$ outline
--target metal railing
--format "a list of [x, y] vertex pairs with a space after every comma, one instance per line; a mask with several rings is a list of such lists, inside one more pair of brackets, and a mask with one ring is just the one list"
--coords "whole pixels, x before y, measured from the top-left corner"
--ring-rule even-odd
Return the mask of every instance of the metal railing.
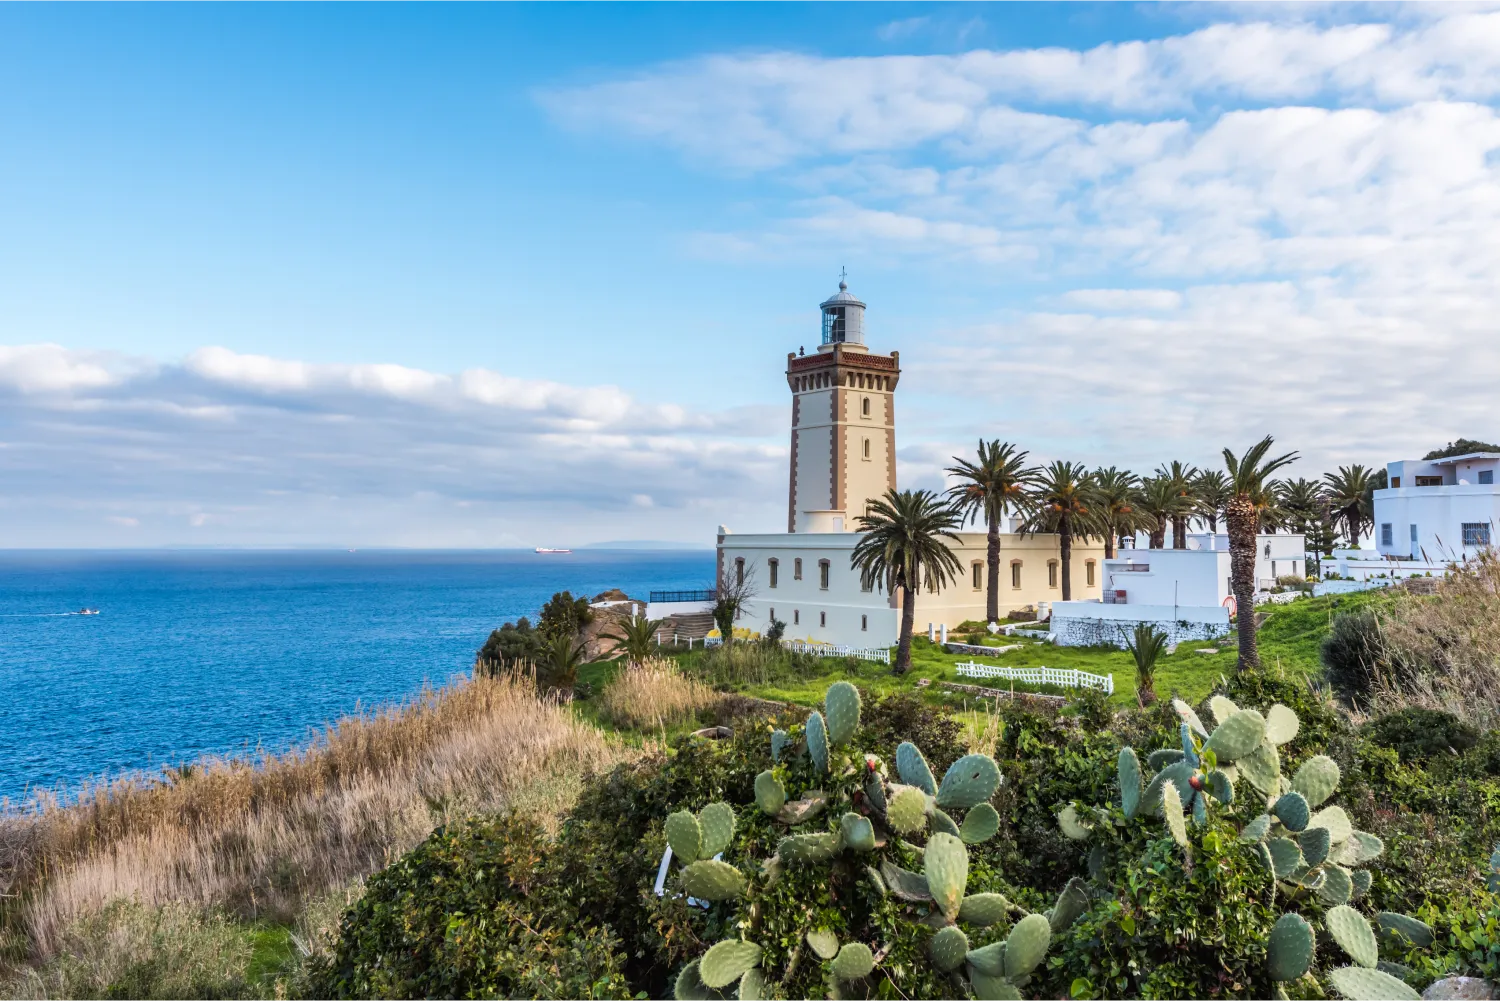
[[705, 602], [712, 602], [716, 600], [717, 593], [715, 589], [701, 589], [697, 590], [665, 591], [649, 591], [649, 603]]
[[1095, 688], [1110, 694], [1114, 693], [1113, 675], [1101, 676], [1074, 669], [1055, 669], [1044, 667], [1008, 667], [971, 662], [956, 664], [957, 674], [968, 677], [999, 678], [1033, 684], [1050, 684], [1068, 688]]
[[807, 653], [823, 657], [850, 657], [875, 662], [890, 663], [890, 650], [886, 648], [859, 648], [843, 645], [807, 643], [800, 641], [784, 640], [781, 645], [790, 652]]

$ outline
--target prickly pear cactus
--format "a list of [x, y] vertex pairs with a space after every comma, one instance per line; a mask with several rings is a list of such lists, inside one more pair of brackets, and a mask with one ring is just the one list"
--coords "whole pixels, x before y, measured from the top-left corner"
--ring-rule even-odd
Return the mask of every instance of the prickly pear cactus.
[[857, 689], [850, 682], [841, 681], [833, 684], [825, 695], [825, 707], [827, 714], [827, 736], [832, 745], [840, 747], [847, 745], [854, 736], [860, 721], [860, 697]]

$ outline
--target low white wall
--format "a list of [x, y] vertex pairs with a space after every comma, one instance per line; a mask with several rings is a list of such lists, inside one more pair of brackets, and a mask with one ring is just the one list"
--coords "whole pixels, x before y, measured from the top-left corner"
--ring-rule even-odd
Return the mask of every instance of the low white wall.
[[1358, 580], [1326, 580], [1318, 582], [1314, 587], [1314, 596], [1322, 596], [1332, 594], [1344, 594], [1390, 586], [1393, 581], [1389, 578], [1369, 578]]
[[1106, 645], [1124, 649], [1126, 638], [1140, 622], [1150, 623], [1166, 634], [1170, 643], [1194, 640], [1211, 640], [1227, 635], [1229, 628], [1229, 611], [1222, 606], [1152, 605], [1137, 604], [1113, 605], [1091, 602], [1058, 602], [1052, 607], [1051, 630], [1054, 644], [1065, 646]]
[[658, 602], [648, 603], [646, 607], [646, 616], [651, 619], [660, 619], [672, 615], [706, 612], [712, 610], [712, 604], [704, 601], [695, 601], [691, 602]]

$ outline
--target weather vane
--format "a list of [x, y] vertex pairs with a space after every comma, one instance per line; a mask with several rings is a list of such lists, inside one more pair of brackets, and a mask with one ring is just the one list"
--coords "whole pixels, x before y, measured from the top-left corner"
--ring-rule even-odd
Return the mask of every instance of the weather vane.
[[840, 279], [841, 283], [845, 282], [847, 276], [847, 272], [845, 267], [841, 266], [841, 272]]

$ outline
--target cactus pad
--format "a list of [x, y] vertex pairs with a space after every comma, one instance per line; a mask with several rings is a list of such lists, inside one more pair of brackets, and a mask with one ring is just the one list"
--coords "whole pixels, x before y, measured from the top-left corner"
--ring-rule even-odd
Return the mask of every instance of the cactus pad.
[[864, 786], [864, 792], [866, 797], [877, 812], [883, 814], [887, 809], [887, 800], [884, 780], [880, 774], [872, 771], [867, 776]]
[[1056, 903], [1049, 913], [1049, 926], [1054, 933], [1066, 930], [1089, 906], [1089, 897], [1085, 883], [1080, 877], [1072, 877], [1061, 892]]
[[981, 754], [969, 754], [953, 763], [945, 774], [936, 796], [938, 807], [967, 809], [989, 800], [999, 786], [1002, 779], [997, 764], [990, 756]]
[[1487, 887], [1493, 893], [1500, 893], [1500, 846], [1496, 846], [1489, 859], [1490, 872], [1487, 877]]
[[1309, 827], [1322, 827], [1328, 829], [1330, 833], [1330, 841], [1334, 844], [1339, 844], [1347, 840], [1353, 833], [1352, 825], [1345, 811], [1337, 805], [1327, 807], [1313, 815], [1309, 821]]
[[1139, 807], [1143, 789], [1142, 777], [1139, 760], [1134, 750], [1127, 746], [1121, 750], [1117, 760], [1117, 772], [1123, 810], [1127, 819], [1135, 817]]
[[1162, 748], [1149, 753], [1147, 759], [1148, 766], [1156, 771], [1183, 759], [1183, 752], [1176, 748]]
[[711, 990], [702, 982], [699, 972], [700, 960], [694, 959], [681, 970], [674, 982], [673, 995], [676, 1001], [697, 1001], [701, 998], [705, 1001], [717, 993]]
[[738, 980], [746, 971], [760, 965], [761, 947], [757, 944], [742, 940], [728, 939], [716, 943], [700, 958], [698, 972], [703, 984], [712, 989], [721, 989]]
[[1013, 928], [1006, 941], [1005, 972], [1007, 979], [1014, 981], [1031, 973], [1044, 959], [1051, 940], [1051, 927], [1047, 918], [1039, 914], [1030, 914], [1020, 920]]
[[759, 967], [746, 971], [739, 980], [737, 998], [741, 1001], [761, 1001], [767, 994], [764, 974]]
[[1189, 767], [1196, 768], [1200, 764], [1200, 760], [1192, 729], [1189, 724], [1183, 722], [1180, 726], [1180, 742], [1184, 755], [1183, 760]]
[[1331, 865], [1324, 868], [1325, 879], [1316, 892], [1323, 902], [1330, 905], [1346, 905], [1353, 897], [1353, 883], [1350, 871], [1338, 865]]
[[957, 823], [947, 813], [940, 809], [935, 809], [931, 815], [931, 826], [934, 831], [939, 831], [950, 834], [956, 837], [961, 837], [961, 831]]
[[1188, 725], [1201, 736], [1207, 737], [1208, 733], [1195, 711], [1186, 703], [1179, 699], [1174, 698], [1171, 705], [1182, 721]]
[[1310, 827], [1297, 835], [1297, 842], [1302, 851], [1305, 862], [1308, 866], [1318, 866], [1326, 859], [1331, 846], [1331, 840], [1328, 829], [1324, 827]]
[[1021, 1001], [1022, 996], [1019, 989], [1003, 977], [994, 977], [972, 971], [970, 978], [975, 997], [981, 1001]]
[[1244, 843], [1253, 843], [1263, 841], [1269, 832], [1272, 820], [1270, 814], [1261, 814], [1248, 823], [1242, 830], [1239, 836], [1239, 840]]
[[1358, 966], [1374, 968], [1379, 960], [1377, 942], [1374, 932], [1369, 923], [1359, 912], [1346, 905], [1339, 905], [1331, 908], [1325, 915], [1324, 921], [1329, 933]]
[[1293, 791], [1284, 794], [1277, 799], [1270, 811], [1290, 832], [1301, 832], [1307, 828], [1311, 815], [1307, 801], [1301, 793]]
[[955, 919], [962, 901], [967, 882], [969, 862], [966, 849], [958, 838], [942, 833], [934, 833], [928, 840], [924, 856], [924, 873], [927, 879], [928, 888], [940, 910], [951, 920]]
[[816, 769], [821, 772], [827, 772], [829, 768], [829, 745], [824, 720], [820, 712], [814, 711], [808, 718], [805, 725], [805, 732], [808, 751]]
[[741, 896], [745, 892], [746, 878], [737, 868], [725, 862], [709, 859], [694, 862], [682, 872], [682, 887], [690, 896], [709, 901], [722, 901]]
[[757, 805], [766, 815], [775, 816], [786, 803], [786, 793], [781, 781], [769, 770], [758, 774], [755, 780], [754, 790]]
[[968, 952], [968, 940], [963, 931], [955, 926], [945, 926], [936, 932], [929, 943], [929, 955], [934, 965], [940, 970], [946, 972], [957, 969], [964, 961]]
[[698, 818], [689, 811], [678, 811], [668, 816], [664, 826], [668, 843], [675, 855], [684, 866], [701, 858], [702, 832]]
[[1305, 762], [1297, 771], [1292, 779], [1292, 789], [1303, 794], [1311, 808], [1317, 808], [1337, 791], [1340, 778], [1340, 769], [1336, 762], [1324, 755], [1318, 755]]
[[999, 829], [999, 814], [990, 803], [982, 803], [967, 812], [960, 827], [959, 836], [965, 843], [976, 844], [988, 841]]
[[1091, 836], [1092, 826], [1079, 817], [1077, 809], [1072, 803], [1060, 810], [1058, 817], [1058, 823], [1063, 834], [1071, 840], [1081, 841], [1086, 840]]
[[834, 746], [843, 746], [852, 739], [859, 726], [861, 705], [858, 690], [847, 681], [839, 681], [831, 685], [826, 693], [824, 705], [827, 713], [827, 737]]
[[1196, 771], [1196, 766], [1190, 764], [1185, 760], [1164, 768], [1159, 774], [1165, 781], [1175, 785], [1180, 803], [1186, 804], [1194, 794], [1195, 790], [1191, 787], [1191, 779]]
[[1206, 777], [1206, 791], [1222, 804], [1229, 805], [1233, 803], [1234, 797], [1234, 787], [1230, 777], [1224, 770], [1215, 770]]
[[936, 795], [937, 787], [931, 771], [920, 750], [911, 742], [904, 742], [897, 747], [896, 758], [897, 771], [903, 783], [916, 787], [929, 795]]
[[1354, 870], [1351, 874], [1352, 888], [1351, 900], [1358, 900], [1368, 892], [1373, 880], [1372, 874], [1366, 870]]
[[779, 762], [783, 751], [789, 742], [789, 736], [785, 730], [779, 729], [774, 729], [771, 735], [771, 755], [774, 762]]
[[1233, 761], [1248, 756], [1260, 746], [1264, 739], [1266, 721], [1258, 711], [1246, 709], [1233, 714], [1216, 729], [1204, 746], [1205, 751], [1212, 750], [1220, 761]]
[[1006, 946], [1005, 941], [1000, 941], [970, 951], [966, 957], [972, 969], [986, 975], [993, 977], [1003, 977]]
[[1380, 857], [1384, 850], [1384, 843], [1379, 837], [1362, 831], [1354, 830], [1342, 846], [1339, 860], [1344, 864], [1352, 866], [1362, 864]]
[[1269, 974], [1272, 980], [1282, 982], [1296, 980], [1306, 973], [1310, 967], [1315, 953], [1315, 936], [1311, 927], [1301, 916], [1295, 913], [1285, 913], [1275, 922], [1267, 941]]
[[723, 802], [715, 802], [707, 805], [699, 812], [698, 817], [702, 840], [699, 855], [703, 858], [711, 858], [728, 848], [732, 840], [735, 827], [735, 816], [732, 806]]
[[809, 791], [801, 799], [786, 803], [776, 815], [777, 821], [789, 825], [795, 825], [803, 823], [822, 813], [828, 803], [826, 797], [819, 792]]
[[1231, 700], [1221, 695], [1215, 695], [1210, 699], [1209, 708], [1217, 724], [1221, 726], [1233, 715], [1239, 711], [1239, 707]]
[[845, 981], [857, 980], [868, 975], [874, 968], [874, 957], [868, 946], [859, 942], [851, 942], [844, 945], [838, 952], [831, 965], [831, 971], [837, 979]]
[[1382, 933], [1390, 937], [1399, 937], [1409, 943], [1410, 947], [1425, 948], [1430, 947], [1435, 942], [1435, 934], [1431, 926], [1417, 919], [1398, 913], [1385, 911], [1377, 914], [1376, 921]]
[[778, 843], [777, 855], [787, 863], [795, 865], [816, 863], [826, 861], [837, 853], [839, 846], [839, 835], [834, 833], [792, 835], [783, 839]]
[[883, 861], [879, 871], [893, 896], [911, 902], [932, 901], [932, 895], [925, 876], [902, 869], [887, 861]]
[[832, 932], [827, 930], [808, 931], [805, 937], [808, 944], [821, 959], [828, 960], [832, 959], [838, 954], [840, 945], [836, 935]]
[[926, 796], [919, 788], [907, 786], [894, 793], [890, 800], [886, 815], [887, 824], [898, 833], [909, 834], [922, 829], [926, 822]]
[[845, 812], [840, 821], [840, 832], [843, 844], [852, 850], [862, 852], [874, 851], [876, 843], [873, 826], [868, 818], [853, 812]]
[[1337, 991], [1349, 1001], [1420, 1001], [1420, 995], [1402, 981], [1380, 970], [1355, 966], [1335, 969], [1330, 972], [1329, 977]]
[[1266, 727], [1265, 740], [1274, 745], [1283, 745], [1295, 738], [1300, 728], [1300, 721], [1295, 712], [1283, 704], [1277, 703], [1272, 705], [1266, 714]]
[[958, 920], [979, 927], [985, 927], [997, 923], [1004, 918], [1009, 908], [1009, 903], [1006, 897], [997, 893], [980, 893], [964, 897], [959, 909]]
[[1235, 761], [1236, 766], [1255, 789], [1268, 796], [1275, 795], [1278, 790], [1280, 782], [1280, 766], [1279, 755], [1275, 745], [1266, 740], [1250, 754]]
[[1170, 782], [1164, 785], [1162, 792], [1162, 808], [1163, 814], [1173, 839], [1181, 846], [1187, 848], [1189, 843], [1187, 836], [1183, 810], [1176, 786]]

